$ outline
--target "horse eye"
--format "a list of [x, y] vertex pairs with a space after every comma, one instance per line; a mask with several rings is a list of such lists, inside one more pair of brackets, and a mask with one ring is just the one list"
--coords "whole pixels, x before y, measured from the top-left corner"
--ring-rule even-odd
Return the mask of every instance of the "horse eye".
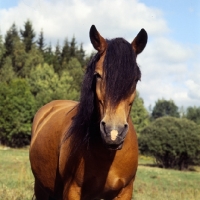
[[101, 75], [99, 73], [95, 72], [94, 74], [96, 77], [97, 78], [102, 79]]

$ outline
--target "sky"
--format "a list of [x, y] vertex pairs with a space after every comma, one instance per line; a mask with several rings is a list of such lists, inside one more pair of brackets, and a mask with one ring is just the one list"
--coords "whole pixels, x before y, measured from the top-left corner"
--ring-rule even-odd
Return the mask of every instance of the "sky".
[[0, 0], [0, 31], [3, 36], [14, 21], [19, 29], [23, 29], [23, 25], [27, 19], [31, 20], [34, 29], [38, 36], [40, 31], [43, 30], [46, 43], [54, 45], [59, 41], [61, 45], [65, 38], [71, 39], [74, 35], [78, 43], [83, 43], [83, 47], [88, 54], [93, 51], [89, 38], [89, 29], [93, 23], [102, 36], [109, 39], [117, 37], [124, 37], [127, 41], [131, 42], [142, 27], [148, 32], [148, 42], [146, 47], [142, 53], [138, 56], [137, 61], [142, 73], [142, 79], [138, 84], [137, 89], [143, 99], [146, 108], [153, 107], [158, 99], [173, 100], [177, 106], [186, 108], [189, 106], [200, 106], [200, 0], [167, 0], [163, 1], [157, 0], [63, 0], [10, 0], [8, 1]]

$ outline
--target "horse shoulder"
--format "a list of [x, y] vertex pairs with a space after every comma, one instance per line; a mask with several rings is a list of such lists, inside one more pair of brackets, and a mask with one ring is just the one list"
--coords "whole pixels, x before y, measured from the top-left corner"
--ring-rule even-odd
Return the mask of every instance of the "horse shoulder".
[[37, 178], [38, 181], [43, 185], [50, 191], [54, 191], [55, 182], [56, 178], [56, 171], [58, 163], [59, 149], [63, 136], [70, 125], [72, 116], [71, 117], [70, 111], [74, 109], [79, 102], [64, 100], [57, 100], [49, 103], [40, 108], [36, 114], [34, 118], [32, 129], [32, 135], [30, 149], [30, 158], [31, 166], [33, 173]]
[[67, 112], [78, 104], [79, 103], [75, 101], [65, 100], [55, 100], [48, 103], [40, 108], [35, 115], [33, 122], [32, 129], [32, 140], [35, 135], [38, 129], [39, 128], [47, 122], [49, 121], [49, 118], [56, 114], [58, 111], [63, 110], [66, 112]]

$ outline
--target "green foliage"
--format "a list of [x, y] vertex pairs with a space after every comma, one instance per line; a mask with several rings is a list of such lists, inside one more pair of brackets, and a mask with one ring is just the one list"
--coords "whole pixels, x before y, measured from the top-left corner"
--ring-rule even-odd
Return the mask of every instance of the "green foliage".
[[11, 81], [12, 79], [16, 77], [16, 75], [13, 69], [12, 65], [12, 61], [10, 57], [6, 57], [5, 61], [4, 59], [4, 63], [3, 65], [0, 69], [0, 78], [1, 82], [7, 82], [7, 83]]
[[156, 102], [152, 112], [152, 119], [157, 119], [157, 118], [165, 116], [180, 117], [178, 110], [178, 108], [173, 101], [174, 100], [167, 100], [161, 99], [163, 100], [159, 100]]
[[53, 63], [53, 56], [54, 58], [51, 44], [51, 42], [48, 47], [45, 49], [44, 54], [44, 62], [50, 65], [54, 64]]
[[144, 108], [144, 103], [142, 98], [140, 97], [139, 96], [139, 92], [137, 92], [136, 95], [131, 111], [131, 117], [135, 128], [138, 134], [139, 133], [140, 133], [143, 128], [149, 124], [149, 115], [145, 107]]
[[0, 35], [0, 69], [1, 67], [4, 55], [6, 50], [4, 45], [3, 42], [2, 35]]
[[5, 36], [5, 40], [4, 44], [5, 48], [5, 56], [13, 55], [13, 50], [15, 43], [16, 40], [19, 40], [19, 36], [17, 28], [14, 22], [13, 25], [11, 27], [7, 32]]
[[79, 62], [77, 58], [72, 57], [69, 61], [67, 65], [66, 66], [65, 70], [68, 71], [70, 76], [73, 77], [74, 82], [73, 80], [71, 87], [71, 88], [76, 90], [79, 91], [80, 91], [80, 89], [82, 81], [83, 75], [83, 70], [81, 66], [81, 63]]
[[23, 39], [23, 44], [24, 42], [26, 52], [29, 52], [31, 49], [34, 42], [35, 41], [33, 41], [35, 37], [35, 33], [33, 29], [32, 24], [30, 20], [27, 20], [24, 25], [24, 30], [20, 30], [21, 35]]
[[53, 66], [49, 66], [49, 65], [45, 63], [44, 65], [39, 64], [38, 66], [32, 69], [30, 73], [30, 77], [27, 79], [30, 85], [32, 94], [34, 94], [36, 101], [37, 108], [38, 108], [49, 102], [53, 100], [60, 99], [76, 99], [78, 96], [78, 91], [70, 87], [73, 83], [73, 78], [68, 75], [70, 74], [66, 71], [64, 71], [60, 77], [54, 71]]
[[43, 30], [41, 30], [39, 37], [37, 41], [37, 43], [39, 50], [43, 53], [44, 53], [45, 45], [44, 41]]
[[[0, 104], [1, 108], [1, 115], [0, 142], [13, 146], [21, 145], [29, 143], [30, 135], [26, 135], [29, 131], [28, 128], [30, 128], [29, 119], [23, 121], [28, 116], [24, 117], [24, 112], [20, 113], [14, 109], [14, 105], [19, 103], [20, 98], [24, 104], [25, 102], [24, 98], [30, 98], [29, 102], [37, 109], [43, 105], [55, 99], [67, 99], [78, 100], [79, 98], [80, 86], [82, 81], [83, 71], [82, 67], [84, 66], [85, 60], [85, 53], [82, 44], [79, 47], [74, 36], [71, 41], [65, 40], [64, 44], [62, 48], [57, 44], [55, 51], [51, 44], [46, 48], [44, 42], [43, 31], [40, 32], [38, 39], [35, 43], [34, 39], [36, 35], [31, 22], [27, 20], [24, 25], [24, 28], [20, 32], [21, 38], [15, 24], [13, 24], [7, 32], [4, 38], [4, 43], [0, 34], [0, 82], [1, 100]], [[11, 106], [17, 114], [24, 118], [23, 119], [13, 114], [13, 119], [7, 109], [12, 110]], [[32, 109], [30, 108], [29, 118], [33, 117]], [[22, 89], [24, 83], [24, 91], [30, 91], [23, 95]], [[20, 106], [16, 106], [16, 109], [19, 108], [23, 110]], [[6, 109], [2, 110], [5, 105]], [[10, 102], [7, 105], [6, 102]], [[12, 125], [13, 129], [10, 128]]]
[[58, 42], [56, 46], [56, 47], [53, 59], [53, 63], [54, 71], [58, 74], [60, 74], [62, 69], [61, 64], [62, 64], [61, 57], [61, 52], [59, 42]]
[[35, 100], [33, 96], [30, 91], [28, 83], [23, 79], [13, 79], [9, 84], [5, 83], [0, 83], [0, 111], [1, 115], [0, 120], [0, 143], [11, 146], [16, 147], [24, 146], [29, 144], [31, 132], [31, 125], [32, 119], [36, 110], [35, 107]]
[[157, 119], [152, 123], [143, 129], [140, 134], [139, 141], [139, 148], [141, 153], [145, 155], [150, 155], [155, 157], [157, 164], [163, 167], [168, 168], [178, 168], [181, 170], [187, 168], [191, 164], [200, 164], [200, 130], [198, 125], [191, 121], [186, 119], [182, 119], [173, 117], [162, 117]]
[[194, 107], [196, 106], [192, 107], [188, 107], [186, 112], [186, 116], [185, 117], [190, 120], [194, 121], [195, 123], [200, 124], [200, 107]]

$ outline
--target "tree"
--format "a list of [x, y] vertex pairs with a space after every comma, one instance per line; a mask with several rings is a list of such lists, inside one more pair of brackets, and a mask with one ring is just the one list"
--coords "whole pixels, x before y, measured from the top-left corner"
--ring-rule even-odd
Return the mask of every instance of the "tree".
[[20, 147], [29, 144], [31, 135], [31, 125], [32, 121], [35, 111], [35, 101], [33, 96], [30, 91], [28, 83], [23, 79], [13, 79], [9, 84], [5, 83], [0, 83], [0, 111], [1, 115], [0, 122], [0, 141], [2, 144], [14, 147]]
[[198, 124], [200, 124], [200, 107], [194, 107], [196, 106], [192, 107], [188, 107], [186, 113], [186, 118], [193, 121]]
[[73, 36], [71, 41], [70, 44], [70, 58], [75, 57], [76, 57], [77, 49], [76, 40], [74, 36]]
[[66, 65], [70, 58], [70, 48], [69, 43], [67, 37], [64, 42], [64, 43], [61, 54], [61, 62], [62, 66]]
[[5, 38], [5, 42], [4, 44], [5, 48], [5, 52], [4, 61], [9, 56], [12, 61], [12, 66], [15, 73], [20, 76], [20, 70], [23, 68], [26, 58], [27, 55], [26, 54], [24, 45], [21, 41], [15, 24], [13, 24], [9, 30], [7, 32]]
[[139, 149], [141, 154], [148, 155], [155, 157], [156, 163], [161, 166], [165, 168], [177, 168], [181, 170], [183, 169], [187, 169], [189, 165], [194, 164], [200, 164], [200, 131], [199, 126], [195, 123], [187, 119], [171, 117], [162, 117], [157, 119], [149, 125], [142, 130], [139, 137]]
[[80, 62], [82, 67], [84, 67], [86, 65], [85, 58], [85, 52], [83, 48], [83, 44], [81, 43], [80, 47], [77, 51], [76, 56], [79, 61]]
[[160, 117], [167, 116], [180, 117], [178, 110], [178, 108], [173, 101], [174, 100], [167, 100], [161, 99], [163, 100], [159, 100], [156, 102], [152, 112], [152, 119], [156, 119]]
[[31, 69], [35, 68], [38, 65], [42, 63], [44, 63], [44, 59], [42, 54], [41, 53], [35, 45], [33, 45], [31, 49], [27, 54], [23, 68], [21, 69], [19, 74], [21, 78], [26, 78], [30, 77], [30, 75]]
[[25, 22], [24, 29], [25, 30], [20, 30], [20, 31], [22, 38], [22, 39], [24, 43], [26, 52], [29, 52], [31, 50], [32, 46], [34, 43], [35, 33], [33, 29], [32, 24], [30, 20], [28, 20]]
[[71, 58], [66, 66], [65, 70], [67, 70], [69, 74], [73, 79], [73, 84], [72, 82], [71, 88], [77, 90], [75, 91], [80, 91], [81, 84], [82, 82], [83, 74], [83, 70], [80, 63], [77, 58]]
[[5, 48], [5, 55], [4, 57], [8, 56], [13, 55], [13, 51], [14, 47], [16, 41], [20, 40], [17, 28], [14, 22], [13, 24], [7, 32], [5, 36], [5, 40], [4, 44]]
[[3, 65], [3, 61], [5, 52], [5, 48], [3, 42], [2, 35], [0, 35], [0, 70]]
[[53, 55], [51, 43], [49, 45], [44, 52], [44, 62], [45, 62], [50, 65], [54, 64], [53, 63]]
[[38, 108], [49, 102], [53, 100], [60, 99], [70, 99], [74, 100], [78, 96], [78, 92], [75, 89], [71, 88], [71, 86], [73, 82], [74, 81], [72, 77], [70, 77], [68, 72], [64, 71], [59, 78], [58, 74], [54, 72], [53, 66], [46, 63], [45, 62], [42, 66], [40, 63], [37, 67], [32, 69], [30, 73], [30, 77], [27, 79], [30, 85], [32, 94], [35, 96], [37, 107]]
[[26, 61], [27, 57], [27, 53], [26, 53], [24, 44], [19, 40], [21, 39], [17, 39], [16, 38], [15, 43], [13, 47], [13, 53], [11, 57], [12, 59], [12, 63], [13, 69], [17, 75], [17, 76], [22, 77], [22, 72], [20, 71], [22, 71]]
[[58, 74], [60, 75], [61, 73], [62, 68], [61, 67], [61, 54], [59, 42], [57, 42], [57, 43], [53, 59], [53, 63], [54, 71]]
[[45, 45], [44, 41], [43, 30], [41, 30], [39, 37], [39, 39], [37, 41], [38, 48], [42, 53], [43, 54], [44, 53]]
[[10, 57], [9, 56], [7, 57], [6, 58], [3, 65], [0, 69], [0, 78], [1, 82], [5, 82], [9, 83], [12, 79], [16, 77], [16, 75], [13, 69], [12, 65], [12, 61]]
[[139, 92], [136, 92], [136, 96], [134, 101], [133, 104], [131, 111], [131, 117], [135, 128], [138, 134], [139, 133], [140, 133], [143, 128], [149, 124], [149, 115], [145, 107], [144, 108], [144, 103], [142, 98], [140, 97], [139, 96]]

